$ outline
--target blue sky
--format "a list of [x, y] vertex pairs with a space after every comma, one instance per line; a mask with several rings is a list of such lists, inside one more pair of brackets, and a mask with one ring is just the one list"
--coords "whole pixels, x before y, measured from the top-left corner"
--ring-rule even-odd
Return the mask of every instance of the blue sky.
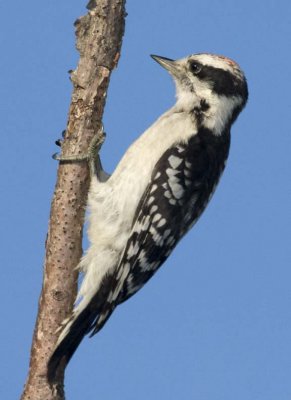
[[[108, 171], [112, 171], [128, 145], [174, 102], [174, 86], [166, 72], [148, 57], [152, 53], [175, 58], [198, 52], [211, 52], [226, 55], [238, 61], [248, 77], [250, 97], [247, 107], [233, 128], [231, 150], [227, 168], [212, 202], [196, 226], [180, 244], [169, 260], [144, 289], [117, 310], [104, 329], [92, 339], [85, 339], [67, 369], [66, 390], [68, 400], [101, 398], [105, 400], [122, 399], [275, 400], [291, 400], [291, 307], [290, 236], [291, 214], [290, 156], [291, 138], [290, 67], [291, 3], [287, 1], [252, 1], [236, 2], [228, 0], [180, 1], [153, 0], [141, 1], [128, 0], [126, 28], [119, 67], [112, 76], [104, 118], [107, 140], [102, 150], [103, 162]], [[42, 277], [42, 268], [50, 202], [55, 182], [57, 165], [50, 157], [56, 150], [54, 141], [65, 127], [71, 92], [71, 86], [67, 72], [76, 66], [78, 55], [74, 47], [73, 21], [85, 12], [85, 0], [41, 2], [34, 0], [29, 2], [1, 2], [0, 69], [1, 117], [1, 236], [2, 328], [0, 332], [2, 367], [0, 382], [1, 398], [11, 400], [19, 397], [27, 372], [30, 347]]]

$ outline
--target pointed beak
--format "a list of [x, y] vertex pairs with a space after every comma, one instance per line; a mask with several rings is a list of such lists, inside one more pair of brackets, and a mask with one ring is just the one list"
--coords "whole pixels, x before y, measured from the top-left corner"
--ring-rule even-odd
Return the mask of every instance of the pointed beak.
[[151, 55], [152, 58], [164, 68], [172, 75], [178, 78], [181, 73], [180, 67], [178, 63], [174, 60], [167, 58], [155, 55]]

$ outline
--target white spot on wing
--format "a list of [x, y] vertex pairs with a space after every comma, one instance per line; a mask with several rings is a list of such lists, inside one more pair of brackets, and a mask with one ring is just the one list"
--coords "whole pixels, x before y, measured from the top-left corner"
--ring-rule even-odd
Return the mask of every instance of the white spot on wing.
[[176, 183], [174, 182], [179, 182], [180, 179], [176, 176], [173, 176], [169, 177], [169, 182]]
[[130, 274], [127, 279], [126, 281], [127, 285], [128, 294], [131, 294], [135, 292], [144, 285], [140, 284], [135, 284], [134, 282], [134, 278], [132, 274]]
[[160, 220], [162, 216], [160, 215], [162, 214], [157, 213], [153, 218], [152, 222], [154, 223]]
[[173, 155], [172, 155], [168, 158], [169, 164], [170, 164], [172, 168], [176, 169], [182, 162], [183, 160], [180, 158]]
[[149, 205], [155, 200], [154, 196], [151, 196], [148, 200], [148, 205]]
[[159, 228], [165, 225], [166, 223], [166, 219], [164, 218], [162, 219], [161, 219], [157, 225], [158, 229]]
[[168, 168], [166, 170], [166, 173], [168, 176], [170, 178], [178, 174], [180, 172], [174, 169]]
[[174, 199], [169, 199], [169, 203], [172, 205], [176, 205], [177, 203], [178, 202]]
[[170, 235], [171, 231], [172, 230], [169, 229], [165, 230], [165, 231], [163, 235], [164, 240], [165, 239]]
[[[121, 279], [119, 280], [117, 285], [109, 294], [107, 300], [108, 303], [113, 303], [117, 298], [124, 284], [124, 282], [129, 272], [129, 267], [127, 268], [123, 268]], [[107, 316], [109, 312], [105, 312], [105, 316]], [[129, 266], [128, 262], [126, 265], [126, 266], [128, 265]], [[101, 318], [103, 315], [104, 314], [101, 314]], [[102, 317], [101, 319], [103, 320]]]
[[[146, 216], [141, 226], [141, 228], [144, 232], [145, 231], [148, 229], [149, 224], [149, 220], [150, 220], [149, 216]], [[155, 207], [157, 208], [157, 206], [152, 206], [151, 210], [152, 209]]]
[[149, 213], [152, 214], [158, 210], [158, 206], [157, 205], [153, 205], [150, 210]]
[[147, 271], [151, 271], [156, 269], [159, 264], [159, 262], [155, 261], [151, 263], [144, 264], [141, 268], [143, 272]]
[[[109, 293], [107, 300], [110, 303], [114, 302], [117, 298], [119, 294], [119, 290], [117, 290], [115, 289], [114, 291]], [[104, 314], [103, 314], [100, 316], [101, 320], [105, 319], [105, 318], [107, 314], [107, 311], [105, 314], [105, 317]], [[104, 318], [102, 317], [104, 316]], [[100, 323], [100, 320], [99, 321]]]
[[177, 199], [181, 199], [183, 197], [184, 191], [183, 187], [179, 184], [171, 181], [169, 181], [169, 185], [175, 198]]
[[152, 240], [153, 240], [156, 246], [162, 246], [164, 241], [163, 242], [163, 237], [158, 233], [154, 226], [151, 226], [149, 230], [152, 236]]
[[175, 242], [175, 240], [174, 236], [170, 236], [167, 240], [167, 242], [166, 242], [168, 246], [172, 246]]
[[135, 244], [131, 243], [128, 249], [127, 254], [127, 258], [129, 259], [136, 255], [139, 249], [139, 244], [136, 242]]
[[148, 262], [146, 255], [146, 253], [143, 249], [140, 253], [139, 257], [138, 258], [140, 264], [140, 268], [144, 270], [147, 268]]
[[122, 268], [119, 268], [119, 269], [116, 276], [116, 280], [119, 281], [123, 275], [124, 271], [130, 272], [129, 271], [130, 265], [129, 263], [125, 263]]
[[106, 311], [102, 314], [99, 316], [98, 320], [98, 324], [100, 324], [105, 320], [109, 313], [109, 310]]
[[128, 274], [130, 269], [130, 265], [131, 264], [127, 263], [123, 266], [122, 271], [121, 277], [120, 281], [122, 281]]
[[189, 222], [192, 216], [192, 214], [191, 213], [187, 213], [184, 218], [185, 218], [185, 221], [186, 223]]
[[184, 148], [180, 146], [177, 146], [177, 150], [179, 153], [183, 152]]
[[164, 196], [167, 198], [171, 198], [172, 196], [170, 192], [170, 190], [169, 192], [168, 190], [164, 192]]

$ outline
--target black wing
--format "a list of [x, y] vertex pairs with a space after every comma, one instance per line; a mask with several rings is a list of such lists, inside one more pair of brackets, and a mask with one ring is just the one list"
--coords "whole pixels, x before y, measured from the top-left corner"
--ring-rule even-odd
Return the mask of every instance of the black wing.
[[103, 307], [94, 323], [92, 335], [98, 332], [103, 326], [117, 305], [123, 302], [133, 295], [148, 281], [167, 258], [182, 237], [198, 219], [208, 203], [223, 171], [228, 154], [230, 141], [228, 131], [222, 137], [216, 137], [208, 130], [201, 130], [197, 135], [193, 135], [186, 144], [179, 143], [165, 152], [156, 165], [152, 174], [151, 180], [139, 205], [134, 220], [132, 231], [121, 259]]

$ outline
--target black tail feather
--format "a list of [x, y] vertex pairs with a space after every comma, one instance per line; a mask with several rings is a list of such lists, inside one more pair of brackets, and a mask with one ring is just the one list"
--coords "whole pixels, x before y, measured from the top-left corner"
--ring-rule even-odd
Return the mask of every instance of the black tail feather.
[[[85, 335], [94, 330], [92, 335], [98, 332], [104, 325], [113, 311], [114, 307], [110, 310], [106, 310], [106, 301], [108, 293], [112, 287], [112, 286], [115, 281], [113, 275], [106, 275], [103, 279], [101, 286], [84, 310], [83, 309], [72, 324], [67, 334], [55, 349], [49, 360], [47, 368], [47, 377], [48, 381], [51, 385], [57, 381], [59, 376], [64, 373], [64, 370]], [[98, 324], [98, 317], [102, 315], [104, 311], [106, 315], [100, 324]]]
[[60, 364], [62, 367], [62, 371], [66, 367], [77, 348], [81, 342], [83, 338], [88, 332], [96, 316], [92, 311], [88, 305], [78, 316], [70, 328], [68, 333], [56, 348], [50, 358], [47, 368], [47, 378], [49, 383], [52, 384], [57, 380]]

